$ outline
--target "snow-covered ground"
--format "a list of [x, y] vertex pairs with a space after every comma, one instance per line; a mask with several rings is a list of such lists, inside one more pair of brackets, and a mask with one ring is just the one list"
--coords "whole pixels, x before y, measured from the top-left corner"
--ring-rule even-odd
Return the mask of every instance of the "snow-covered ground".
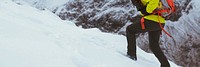
[[[126, 52], [126, 39], [124, 36], [100, 32], [98, 29], [82, 29], [75, 26], [73, 22], [67, 21], [62, 20], [54, 14], [47, 10], [41, 11], [35, 8], [29, 6], [25, 4], [23, 5], [18, 5], [14, 3], [9, 0], [2, 0], [0, 3], [0, 67], [148, 67], [159, 67], [160, 65], [158, 61], [153, 54], [146, 53], [138, 48], [138, 61], [134, 61], [130, 59], [125, 56]], [[171, 62], [170, 61], [171, 67], [179, 67]]]

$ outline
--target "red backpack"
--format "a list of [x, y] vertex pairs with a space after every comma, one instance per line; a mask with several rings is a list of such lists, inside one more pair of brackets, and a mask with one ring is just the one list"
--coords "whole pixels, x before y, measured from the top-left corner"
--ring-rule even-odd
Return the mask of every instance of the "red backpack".
[[[174, 0], [160, 0], [160, 3], [158, 7], [155, 11], [159, 16], [165, 17], [169, 18], [170, 16], [169, 15], [174, 12], [175, 12], [175, 9]], [[160, 21], [159, 17], [158, 17], [160, 28], [161, 26], [162, 31], [170, 37], [172, 38], [172, 36], [165, 30], [164, 29], [161, 24]]]
[[174, 0], [160, 0], [160, 2], [158, 7], [154, 12], [159, 14], [157, 15], [163, 16], [161, 17], [166, 17], [170, 15], [171, 13], [175, 12], [175, 9]]

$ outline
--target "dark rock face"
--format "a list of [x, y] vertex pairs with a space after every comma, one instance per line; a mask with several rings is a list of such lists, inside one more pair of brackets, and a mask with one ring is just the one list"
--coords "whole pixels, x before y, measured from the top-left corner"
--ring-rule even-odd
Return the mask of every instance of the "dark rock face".
[[55, 12], [56, 14], [64, 20], [72, 20], [76, 21], [76, 25], [85, 28], [98, 28], [102, 31], [104, 32], [108, 32], [117, 33], [127, 22], [127, 20], [128, 16], [132, 13], [133, 15], [135, 11], [129, 0], [74, 0], [76, 1], [69, 2], [63, 7], [58, 8]]

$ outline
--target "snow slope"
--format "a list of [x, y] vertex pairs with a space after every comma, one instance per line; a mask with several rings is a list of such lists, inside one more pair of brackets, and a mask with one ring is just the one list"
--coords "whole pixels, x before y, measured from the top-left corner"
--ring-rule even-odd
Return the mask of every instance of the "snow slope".
[[[124, 56], [126, 52], [126, 38], [123, 36], [113, 34], [103, 33], [96, 29], [87, 29], [87, 30], [76, 27], [73, 22], [67, 21], [63, 21], [58, 17], [49, 11], [47, 10], [41, 11], [35, 8], [25, 5], [18, 5], [14, 3], [9, 0], [2, 0], [0, 3], [0, 67], [148, 67], [146, 66], [153, 67], [159, 67], [159, 63], [157, 59], [151, 54], [146, 53], [140, 49], [138, 49], [138, 61], [134, 61]], [[170, 62], [173, 67], [179, 67], [174, 64]]]

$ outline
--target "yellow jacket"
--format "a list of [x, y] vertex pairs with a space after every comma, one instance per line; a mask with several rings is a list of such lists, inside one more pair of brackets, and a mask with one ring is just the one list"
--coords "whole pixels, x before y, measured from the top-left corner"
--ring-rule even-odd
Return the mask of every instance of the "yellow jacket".
[[[146, 6], [146, 12], [149, 13], [153, 13], [153, 12], [159, 5], [159, 0], [141, 0], [142, 4]], [[157, 15], [147, 15], [143, 17], [146, 19], [151, 20], [156, 22], [165, 23], [165, 18], [162, 17]]]

